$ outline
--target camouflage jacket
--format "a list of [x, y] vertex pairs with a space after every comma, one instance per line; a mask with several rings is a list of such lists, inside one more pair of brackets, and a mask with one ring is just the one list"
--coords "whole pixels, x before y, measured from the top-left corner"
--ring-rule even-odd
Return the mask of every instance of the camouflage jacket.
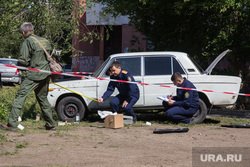
[[[32, 38], [29, 37], [32, 36], [38, 39], [45, 49], [50, 53], [51, 47], [51, 46], [48, 40], [44, 38], [37, 36], [32, 33], [28, 33], [20, 48], [20, 54], [18, 60], [18, 65], [21, 66], [43, 70], [47, 70], [50, 71], [49, 62], [49, 60], [42, 48], [36, 40]], [[37, 81], [45, 79], [48, 75], [51, 75], [49, 73], [45, 73], [34, 71], [27, 71], [27, 78], [29, 78], [31, 80]]]

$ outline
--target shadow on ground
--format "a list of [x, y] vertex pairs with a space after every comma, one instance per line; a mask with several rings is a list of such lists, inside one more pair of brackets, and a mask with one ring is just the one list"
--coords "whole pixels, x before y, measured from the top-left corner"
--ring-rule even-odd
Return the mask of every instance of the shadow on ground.
[[250, 119], [250, 111], [248, 110], [225, 110], [217, 109], [213, 109], [208, 116], [219, 117], [223, 117], [238, 118]]
[[[135, 112], [137, 116], [137, 121], [148, 122], [153, 122], [161, 124], [176, 124], [168, 119], [164, 111], [158, 111], [152, 110], [154, 111], [137, 111]], [[206, 119], [201, 123], [206, 124], [219, 124], [220, 122], [219, 120], [215, 120], [210, 118], [211, 117], [223, 117], [240, 118], [249, 118], [249, 115], [248, 117], [244, 116], [250, 112], [246, 112], [245, 114], [239, 114], [239, 112], [228, 112], [214, 111], [209, 115], [208, 115]], [[86, 115], [85, 121], [94, 122], [104, 122], [104, 120], [100, 118], [100, 116], [96, 113], [92, 113], [87, 116]], [[242, 111], [241, 113], [243, 113]]]

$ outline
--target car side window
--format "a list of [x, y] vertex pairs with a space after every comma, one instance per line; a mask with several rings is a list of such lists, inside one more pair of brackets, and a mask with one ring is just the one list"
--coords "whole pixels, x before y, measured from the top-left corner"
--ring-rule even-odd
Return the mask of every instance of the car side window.
[[173, 60], [173, 73], [178, 72], [181, 74], [185, 74], [185, 73], [182, 68], [178, 62], [174, 57]]
[[145, 57], [145, 75], [171, 75], [171, 57]]
[[141, 57], [129, 58], [125, 57], [127, 58], [117, 58], [116, 61], [118, 61], [121, 65], [122, 68], [129, 71], [131, 73], [132, 73], [133, 76], [140, 76], [141, 74]]

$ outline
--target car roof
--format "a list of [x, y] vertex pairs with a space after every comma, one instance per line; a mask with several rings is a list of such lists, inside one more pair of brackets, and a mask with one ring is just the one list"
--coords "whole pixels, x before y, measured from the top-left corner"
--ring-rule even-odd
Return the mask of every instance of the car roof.
[[10, 60], [19, 61], [16, 59], [4, 58], [0, 58], [0, 60]]
[[122, 57], [126, 56], [124, 57], [136, 56], [140, 56], [155, 55], [172, 55], [178, 57], [187, 57], [187, 53], [182, 52], [168, 51], [160, 51], [158, 52], [138, 52], [122, 53], [114, 54], [110, 55], [110, 58], [117, 57]]
[[[158, 51], [156, 52], [138, 52], [124, 53], [114, 54], [110, 56], [110, 59], [122, 57], [126, 57], [141, 56], [158, 56], [162, 56], [162, 57], [166, 56], [170, 56], [174, 57], [183, 64], [185, 63], [185, 69], [192, 69], [196, 68], [193, 63], [188, 56], [188, 54], [183, 52], [173, 51]], [[198, 74], [202, 73], [200, 71], [196, 71], [196, 73], [192, 72], [192, 74]]]

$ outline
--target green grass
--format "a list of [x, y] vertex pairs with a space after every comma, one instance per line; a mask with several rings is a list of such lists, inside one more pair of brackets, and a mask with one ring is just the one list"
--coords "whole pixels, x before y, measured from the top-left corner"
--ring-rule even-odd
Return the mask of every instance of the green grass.
[[0, 104], [0, 120], [5, 123], [6, 121], [7, 123], [7, 120], [9, 113], [7, 108], [4, 104]]
[[111, 145], [107, 147], [111, 148], [118, 148], [120, 146], [114, 145]]
[[[137, 111], [136, 113], [137, 117], [137, 121], [136, 124], [129, 125], [125, 125], [125, 127], [147, 127], [146, 122], [151, 122], [152, 125], [156, 125], [175, 126], [189, 127], [200, 126], [211, 126], [209, 125], [215, 126], [219, 126], [222, 124], [250, 124], [250, 119], [237, 118], [231, 117], [213, 117], [207, 118], [200, 124], [193, 124], [191, 125], [182, 123], [176, 124], [175, 124], [172, 122], [167, 120], [167, 118], [165, 112], [161, 111], [153, 110], [150, 111]], [[92, 123], [95, 122], [101, 121], [101, 120], [98, 114], [92, 113], [94, 114], [87, 115], [89, 116], [85, 119], [86, 121], [86, 126], [95, 126], [95, 124]], [[96, 124], [97, 127], [99, 125], [97, 124]]]
[[4, 155], [6, 156], [9, 155], [15, 155], [19, 153], [18, 150], [16, 150], [12, 152], [6, 151], [2, 151], [4, 152], [0, 153], [0, 157]]
[[224, 117], [212, 117], [212, 119], [221, 123], [222, 124], [250, 124], [250, 120], [248, 119], [236, 118], [232, 117], [234, 118]]
[[28, 142], [18, 143], [20, 142], [16, 143], [16, 148], [25, 148], [30, 144]]
[[0, 143], [4, 143], [7, 142], [7, 137], [5, 135], [1, 134], [0, 135]]
[[0, 134], [0, 144], [3, 145], [4, 145], [9, 142], [10, 143], [15, 143], [15, 149], [14, 151], [0, 150], [0, 157], [2, 156], [15, 155], [19, 153], [21, 151], [19, 150], [25, 148], [30, 144], [27, 142], [18, 142], [8, 141], [6, 136], [2, 134]]

